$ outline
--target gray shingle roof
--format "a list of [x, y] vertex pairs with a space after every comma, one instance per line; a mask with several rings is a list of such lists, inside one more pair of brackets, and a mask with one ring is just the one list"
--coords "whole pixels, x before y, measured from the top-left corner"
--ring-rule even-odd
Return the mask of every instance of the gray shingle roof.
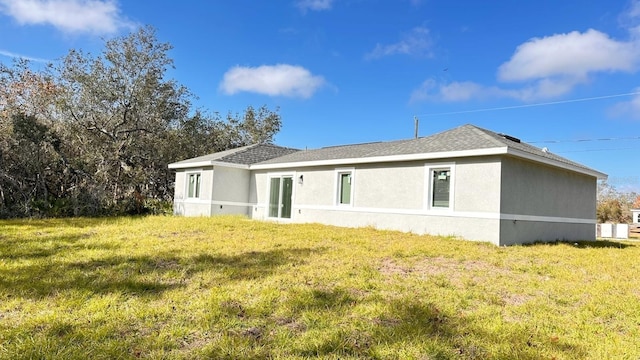
[[453, 129], [425, 137], [415, 139], [337, 146], [294, 152], [286, 155], [261, 162], [260, 164], [279, 164], [342, 159], [358, 159], [362, 158], [429, 153], [450, 152], [499, 148], [506, 148], [515, 149], [532, 155], [589, 171], [596, 171], [585, 166], [528, 144], [512, 140], [495, 132], [468, 124]]
[[472, 150], [501, 147], [505, 146], [504, 142], [495, 134], [491, 132], [472, 125], [466, 125], [426, 137], [404, 140], [328, 147], [319, 149], [302, 151], [266, 161], [262, 164], [270, 164], [341, 159], [415, 154]]
[[171, 164], [172, 167], [182, 167], [186, 165], [205, 162], [222, 162], [226, 163], [248, 165], [257, 163], [277, 157], [280, 157], [300, 150], [269, 144], [254, 144], [246, 146], [224, 151], [184, 160]]
[[[516, 139], [468, 124], [453, 129], [429, 136], [415, 139], [324, 147], [324, 148], [303, 151], [269, 144], [256, 144], [185, 160], [170, 165], [171, 168], [185, 168], [192, 164], [199, 167], [204, 163], [218, 162], [243, 165], [266, 165], [270, 168], [281, 165], [290, 167], [298, 163], [353, 159], [355, 163], [360, 159], [385, 157], [389, 156], [445, 153], [489, 149], [506, 149], [520, 151], [520, 156], [543, 162], [546, 162], [600, 176], [605, 175], [583, 165], [528, 144], [520, 142]], [[524, 157], [522, 153], [529, 154]]]

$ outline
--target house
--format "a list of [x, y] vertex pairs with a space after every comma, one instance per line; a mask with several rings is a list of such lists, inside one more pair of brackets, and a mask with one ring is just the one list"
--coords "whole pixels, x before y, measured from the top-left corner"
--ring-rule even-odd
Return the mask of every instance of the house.
[[632, 223], [635, 224], [640, 224], [640, 209], [631, 209], [632, 217]]
[[311, 222], [351, 227], [370, 226], [416, 233], [449, 235], [501, 245], [560, 240], [595, 240], [597, 180], [606, 178], [605, 174], [533, 146], [523, 143], [519, 139], [470, 125], [465, 125], [432, 136], [406, 140], [327, 147], [313, 150], [298, 150], [266, 144], [248, 146], [173, 163], [168, 166], [176, 171], [174, 214], [189, 216], [208, 216], [218, 214], [243, 214], [254, 219], [299, 223]]

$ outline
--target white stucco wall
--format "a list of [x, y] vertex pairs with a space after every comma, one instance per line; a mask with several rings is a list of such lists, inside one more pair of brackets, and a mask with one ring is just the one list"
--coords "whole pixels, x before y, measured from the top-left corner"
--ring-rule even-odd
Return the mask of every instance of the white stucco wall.
[[[362, 208], [397, 209], [412, 209], [419, 210], [423, 208], [424, 202], [424, 183], [425, 173], [424, 162], [411, 162], [409, 163], [382, 163], [355, 167], [353, 207]], [[332, 189], [336, 180], [331, 176]]]
[[212, 190], [211, 205], [211, 215], [222, 214], [237, 214], [248, 215], [250, 206], [249, 201], [249, 189], [250, 177], [249, 170], [245, 169], [215, 166], [213, 176], [213, 181], [210, 185]]
[[[207, 168], [181, 169], [176, 169], [176, 177], [174, 193], [174, 214], [186, 216], [211, 216], [211, 205], [210, 201], [212, 194], [211, 185], [214, 171], [212, 166]], [[196, 199], [194, 198], [187, 198], [187, 176], [192, 173], [201, 173], [201, 179], [200, 197]]]
[[[174, 197], [174, 214], [186, 216], [207, 216], [219, 214], [242, 214], [247, 215], [250, 206], [248, 202], [249, 184], [249, 170], [217, 166], [204, 168], [180, 169], [176, 170], [176, 177]], [[187, 198], [187, 176], [192, 173], [201, 173], [200, 198]]]
[[596, 200], [597, 178], [512, 157], [505, 157], [502, 161], [502, 181], [501, 212], [509, 214], [514, 214], [595, 219], [596, 211]]
[[[470, 158], [431, 162], [419, 161], [384, 164], [360, 164], [352, 166], [301, 168], [293, 172], [288, 170], [252, 171], [249, 201], [255, 203], [251, 210], [251, 217], [257, 219], [267, 219], [269, 174], [291, 173], [294, 179], [292, 219], [277, 219], [288, 222], [311, 222], [352, 227], [372, 226], [378, 228], [425, 234], [453, 235], [473, 240], [488, 241], [498, 244], [499, 227], [500, 162], [498, 158], [487, 158], [483, 160]], [[429, 210], [425, 198], [428, 193], [426, 167], [432, 165], [438, 166], [444, 163], [455, 167], [453, 210]], [[351, 205], [336, 205], [337, 189], [337, 170], [353, 169], [353, 183], [354, 191]], [[297, 180], [303, 175], [302, 184]]]
[[455, 186], [455, 197], [454, 210], [458, 212], [476, 212], [496, 214], [500, 212], [501, 174], [501, 163], [499, 157], [484, 157], [482, 158], [468, 158], [456, 160]]
[[512, 157], [504, 157], [502, 161], [501, 215], [508, 218], [501, 221], [501, 245], [560, 240], [570, 241], [587, 240], [595, 240], [594, 228], [596, 213], [597, 178]]

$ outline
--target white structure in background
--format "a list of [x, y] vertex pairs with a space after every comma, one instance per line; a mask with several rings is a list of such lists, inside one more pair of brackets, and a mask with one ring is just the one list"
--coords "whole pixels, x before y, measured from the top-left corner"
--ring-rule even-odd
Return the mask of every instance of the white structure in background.
[[617, 224], [605, 223], [603, 224], [596, 224], [596, 236], [602, 238], [629, 239], [629, 224]]
[[613, 234], [614, 224], [606, 223], [602, 224], [597, 224], [597, 229], [599, 226], [600, 232], [600, 237], [603, 238], [613, 238]]
[[629, 237], [629, 225], [627, 224], [615, 224], [615, 232], [614, 237], [617, 239], [628, 239]]
[[632, 215], [632, 223], [636, 224], [640, 224], [640, 209], [631, 209]]

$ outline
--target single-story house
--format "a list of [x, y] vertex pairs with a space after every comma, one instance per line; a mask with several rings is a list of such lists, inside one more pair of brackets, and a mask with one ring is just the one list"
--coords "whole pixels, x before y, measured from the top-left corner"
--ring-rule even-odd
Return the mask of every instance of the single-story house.
[[310, 150], [299, 150], [268, 144], [257, 144], [173, 163], [168, 166], [176, 171], [174, 214], [189, 216], [209, 216], [219, 214], [243, 214], [254, 219], [299, 223], [311, 222], [350, 227], [372, 227], [424, 234], [450, 235], [472, 240], [487, 241], [500, 246], [542, 241], [595, 239], [597, 179], [606, 179], [605, 174], [521, 141], [515, 137], [497, 133], [471, 125], [465, 125], [442, 133], [415, 139], [336, 146]]

